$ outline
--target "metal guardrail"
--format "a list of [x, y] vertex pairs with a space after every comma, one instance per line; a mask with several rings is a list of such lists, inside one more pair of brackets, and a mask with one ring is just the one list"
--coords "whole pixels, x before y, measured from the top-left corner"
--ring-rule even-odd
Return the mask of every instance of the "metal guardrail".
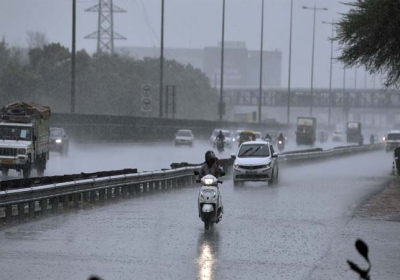
[[[200, 166], [187, 166], [169, 170], [151, 172], [135, 173], [79, 180], [68, 182], [54, 183], [20, 189], [15, 189], [0, 191], [0, 207], [4, 207], [4, 216], [0, 217], [4, 222], [9, 223], [15, 220], [22, 221], [28, 218], [31, 219], [49, 213], [57, 214], [61, 207], [64, 212], [70, 208], [76, 208], [82, 205], [97, 203], [101, 205], [108, 201], [112, 201], [123, 198], [134, 197], [142, 194], [193, 185], [195, 182], [194, 170], [198, 170]], [[301, 152], [286, 154], [279, 157], [279, 161], [283, 163], [295, 162], [301, 160], [307, 160], [323, 158], [330, 158], [336, 156], [380, 149], [384, 147], [381, 143], [376, 145], [358, 146], [322, 151], [308, 152]], [[228, 175], [231, 172], [234, 159], [224, 159], [219, 161]]]

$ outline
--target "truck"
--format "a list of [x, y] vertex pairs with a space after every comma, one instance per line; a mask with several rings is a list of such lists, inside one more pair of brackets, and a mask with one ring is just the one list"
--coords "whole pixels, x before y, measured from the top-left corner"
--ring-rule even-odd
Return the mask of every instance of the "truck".
[[297, 120], [296, 141], [297, 145], [314, 145], [316, 140], [316, 128], [317, 122], [316, 118], [310, 117], [298, 117]]
[[43, 176], [49, 156], [49, 132], [51, 112], [50, 107], [41, 105], [31, 102], [16, 102], [4, 106], [0, 111], [0, 167], [3, 177], [7, 177], [10, 169], [15, 170], [20, 173], [22, 172], [24, 178], [30, 177], [32, 169], [36, 169], [38, 176]]
[[347, 122], [347, 127], [346, 132], [347, 142], [350, 143], [361, 143], [362, 142], [361, 123], [359, 122]]

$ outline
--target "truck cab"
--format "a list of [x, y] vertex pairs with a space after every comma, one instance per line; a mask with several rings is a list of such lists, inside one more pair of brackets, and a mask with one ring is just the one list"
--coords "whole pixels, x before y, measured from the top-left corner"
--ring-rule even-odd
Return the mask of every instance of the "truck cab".
[[36, 169], [39, 176], [43, 176], [49, 156], [49, 136], [50, 108], [32, 103], [18, 102], [6, 106], [1, 110], [0, 117], [0, 168], [2, 173], [2, 177], [7, 177], [10, 169], [16, 170], [18, 172], [22, 172], [25, 178], [30, 177], [31, 169]]
[[347, 128], [346, 132], [347, 140], [348, 143], [359, 143], [362, 141], [361, 124], [360, 122], [348, 122], [347, 124]]

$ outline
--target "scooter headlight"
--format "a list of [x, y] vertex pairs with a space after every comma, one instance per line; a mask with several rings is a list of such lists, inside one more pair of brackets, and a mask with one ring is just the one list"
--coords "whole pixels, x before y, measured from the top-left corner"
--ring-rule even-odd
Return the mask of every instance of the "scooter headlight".
[[208, 179], [204, 179], [204, 185], [212, 185], [214, 180], [210, 178], [206, 178]]
[[282, 144], [284, 142], [280, 141], [279, 140], [278, 144]]

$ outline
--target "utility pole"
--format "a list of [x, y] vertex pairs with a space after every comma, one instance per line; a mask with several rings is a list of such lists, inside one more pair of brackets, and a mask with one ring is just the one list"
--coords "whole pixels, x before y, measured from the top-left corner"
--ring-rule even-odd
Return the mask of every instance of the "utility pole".
[[326, 11], [329, 9], [325, 8], [317, 8], [315, 3], [313, 8], [305, 6], [303, 6], [303, 9], [312, 10], [313, 10], [314, 14], [313, 15], [313, 30], [312, 49], [312, 53], [311, 72], [311, 84], [310, 88], [311, 90], [310, 112], [310, 116], [312, 116], [313, 108], [313, 89], [314, 69], [314, 63], [315, 43], [315, 29], [316, 15], [316, 11]]
[[161, 33], [160, 60], [160, 72], [159, 91], [159, 117], [162, 118], [163, 116], [163, 86], [164, 80], [163, 82], [164, 60], [164, 0], [162, 0], [161, 3]]
[[73, 0], [72, 5], [72, 37], [71, 66], [71, 113], [75, 113], [75, 68], [76, 48], [76, 0]]
[[287, 110], [287, 124], [291, 123], [290, 122], [290, 112], [291, 92], [291, 69], [292, 49], [292, 30], [293, 10], [293, 0], [291, 0], [290, 19], [290, 29], [289, 48], [289, 58], [288, 77], [288, 91]]
[[260, 0], [262, 1], [261, 18], [261, 33], [260, 60], [260, 70], [259, 89], [258, 116], [258, 122], [261, 123], [262, 119], [261, 115], [262, 113], [262, 89], [263, 61], [263, 43], [264, 17], [264, 0]]
[[222, 22], [222, 31], [221, 50], [221, 60], [220, 87], [220, 95], [219, 112], [220, 120], [222, 120], [224, 112], [223, 97], [223, 87], [224, 59], [224, 44], [225, 20], [225, 0], [223, 0]]
[[330, 69], [329, 88], [329, 97], [328, 118], [328, 125], [332, 124], [331, 123], [331, 115], [332, 89], [332, 81], [333, 63], [333, 46], [334, 28], [335, 23], [333, 19], [332, 22], [328, 22], [324, 21], [321, 23], [331, 25], [332, 28], [331, 33], [331, 41], [330, 60]]
[[125, 40], [126, 38], [118, 33], [114, 31], [114, 20], [113, 13], [125, 13], [125, 10], [113, 4], [113, 0], [99, 0], [97, 5], [91, 7], [85, 10], [85, 12], [98, 12], [98, 26], [96, 31], [84, 37], [86, 39], [97, 39], [97, 53], [102, 52], [114, 53], [114, 40]]

